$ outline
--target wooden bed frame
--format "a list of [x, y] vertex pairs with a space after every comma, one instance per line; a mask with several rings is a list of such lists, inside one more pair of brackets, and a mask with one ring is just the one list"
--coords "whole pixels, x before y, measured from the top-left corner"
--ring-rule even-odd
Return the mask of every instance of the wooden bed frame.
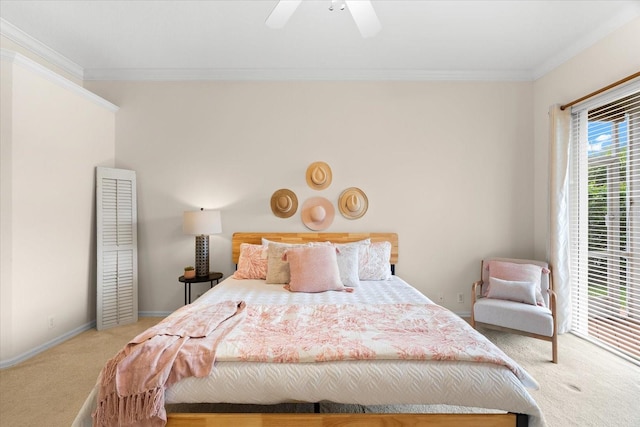
[[[528, 423], [528, 415], [511, 413], [497, 414], [384, 414], [365, 413], [331, 414], [318, 412], [319, 405], [315, 403], [316, 413], [290, 413], [286, 414], [268, 413], [168, 413], [167, 427], [292, 427], [296, 426], [313, 427], [371, 427], [402, 426], [459, 427], [526, 427]], [[398, 237], [396, 233], [301, 233], [245, 232], [232, 234], [232, 260], [237, 266], [241, 243], [261, 244], [263, 238], [276, 242], [297, 243], [304, 243], [322, 241], [330, 241], [336, 243], [347, 243], [369, 238], [372, 242], [387, 241], [391, 242], [392, 246], [390, 263], [393, 271], [398, 259]]]

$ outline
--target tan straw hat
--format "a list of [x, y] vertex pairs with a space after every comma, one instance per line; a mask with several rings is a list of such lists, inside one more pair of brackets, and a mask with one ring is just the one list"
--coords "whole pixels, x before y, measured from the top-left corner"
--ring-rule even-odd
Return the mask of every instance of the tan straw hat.
[[332, 180], [332, 173], [331, 169], [327, 163], [319, 161], [313, 163], [307, 168], [306, 175], [306, 180], [308, 185], [313, 189], [317, 190], [321, 190], [327, 188], [331, 184]]
[[273, 193], [270, 203], [274, 215], [281, 218], [288, 218], [296, 213], [298, 206], [298, 200], [296, 195], [290, 189], [279, 189]]
[[301, 218], [305, 226], [310, 229], [316, 231], [324, 230], [332, 224], [335, 213], [334, 205], [327, 199], [323, 197], [312, 197], [305, 201], [302, 206]]
[[343, 191], [339, 197], [338, 204], [339, 209], [343, 216], [348, 219], [357, 219], [362, 217], [366, 212], [368, 208], [368, 200], [366, 195], [361, 189], [354, 187], [350, 187]]

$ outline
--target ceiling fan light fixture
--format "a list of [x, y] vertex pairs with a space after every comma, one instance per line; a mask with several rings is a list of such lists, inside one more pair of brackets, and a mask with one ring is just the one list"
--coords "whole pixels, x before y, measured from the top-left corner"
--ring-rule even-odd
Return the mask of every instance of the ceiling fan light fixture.
[[336, 7], [337, 6], [340, 11], [341, 11], [345, 10], [346, 6], [345, 1], [343, 0], [331, 0], [331, 3], [328, 9], [331, 11], [334, 11]]
[[[348, 8], [355, 23], [363, 38], [371, 37], [377, 34], [381, 29], [381, 24], [370, 0], [332, 0], [328, 10], [333, 11], [338, 5], [340, 10]], [[266, 20], [264, 24], [273, 29], [282, 29], [303, 0], [279, 0]]]

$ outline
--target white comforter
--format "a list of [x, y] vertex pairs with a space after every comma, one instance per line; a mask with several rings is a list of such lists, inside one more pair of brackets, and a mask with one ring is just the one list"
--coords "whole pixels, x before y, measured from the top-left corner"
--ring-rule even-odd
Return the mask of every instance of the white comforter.
[[[385, 360], [347, 361], [315, 363], [269, 363], [225, 361], [235, 358], [234, 348], [223, 343], [218, 347], [216, 364], [208, 378], [185, 378], [167, 390], [165, 398], [166, 403], [189, 403], [214, 402], [268, 404], [296, 401], [318, 402], [327, 400], [340, 403], [368, 405], [399, 404], [441, 404], [494, 409], [530, 415], [530, 427], [541, 427], [545, 425], [541, 411], [524, 387], [536, 388], [538, 383], [526, 373], [522, 382], [508, 368], [486, 363], [445, 361]], [[272, 305], [291, 304], [381, 304], [430, 302], [425, 296], [398, 277], [394, 275], [390, 281], [362, 282], [354, 293], [330, 292], [315, 294], [289, 292], [280, 285], [267, 285], [263, 280], [236, 280], [228, 278], [192, 304], [228, 300], [243, 300], [250, 304]], [[95, 406], [95, 389], [87, 400], [73, 426], [91, 426], [91, 412]]]

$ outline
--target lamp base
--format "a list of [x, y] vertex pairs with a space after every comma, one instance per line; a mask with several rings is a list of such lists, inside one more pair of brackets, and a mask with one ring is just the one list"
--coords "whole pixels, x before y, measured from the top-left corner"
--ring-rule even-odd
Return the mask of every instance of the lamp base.
[[195, 249], [196, 261], [195, 265], [196, 271], [196, 276], [201, 277], [208, 276], [209, 272], [209, 235], [200, 235], [196, 237], [196, 245]]

